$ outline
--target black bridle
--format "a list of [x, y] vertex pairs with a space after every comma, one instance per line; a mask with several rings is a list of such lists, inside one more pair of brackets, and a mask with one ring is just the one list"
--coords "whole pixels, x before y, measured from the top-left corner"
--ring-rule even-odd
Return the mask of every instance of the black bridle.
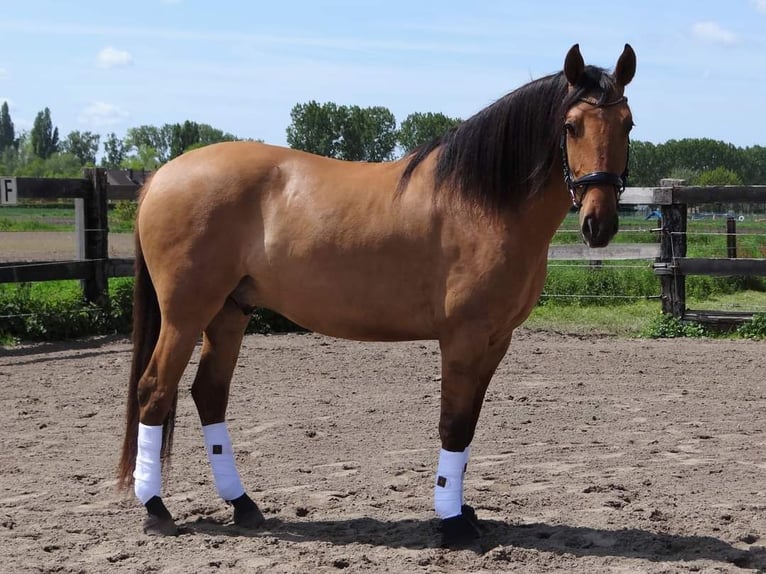
[[[621, 175], [612, 172], [600, 171], [589, 173], [578, 178], [574, 177], [569, 163], [567, 145], [568, 132], [565, 127], [561, 137], [561, 148], [564, 178], [571, 197], [573, 206], [579, 210], [582, 206], [583, 200], [590, 186], [600, 184], [612, 185], [615, 190], [616, 198], [618, 202], [625, 189], [629, 172], [628, 167], [630, 151], [630, 145], [628, 145], [628, 156], [625, 169]], [[610, 107], [627, 101], [626, 97], [619, 98], [610, 102], [600, 103], [595, 98], [585, 97], [578, 100], [597, 107]], [[580, 188], [584, 188], [579, 200], [577, 196], [577, 191]]]

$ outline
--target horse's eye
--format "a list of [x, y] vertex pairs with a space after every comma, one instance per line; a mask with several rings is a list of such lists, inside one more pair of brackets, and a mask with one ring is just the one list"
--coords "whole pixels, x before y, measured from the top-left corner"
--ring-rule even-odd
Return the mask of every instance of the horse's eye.
[[564, 131], [570, 135], [576, 135], [576, 128], [574, 123], [570, 122], [566, 122], [564, 126]]

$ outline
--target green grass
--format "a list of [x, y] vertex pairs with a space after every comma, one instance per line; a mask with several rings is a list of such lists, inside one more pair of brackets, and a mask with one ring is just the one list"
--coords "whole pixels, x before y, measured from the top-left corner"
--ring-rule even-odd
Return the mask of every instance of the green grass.
[[[52, 206], [31, 205], [0, 208], [0, 232], [14, 232], [57, 231], [70, 232], [75, 230], [75, 211], [72, 203], [62, 204]], [[135, 216], [135, 202], [120, 201], [115, 203], [108, 212], [109, 231], [117, 233], [128, 233], [133, 231], [133, 220]]]
[[69, 231], [74, 230], [74, 208], [42, 207], [1, 207], [0, 212], [0, 231]]
[[634, 337], [640, 335], [649, 325], [653, 317], [660, 313], [660, 302], [643, 300], [615, 306], [591, 306], [548, 304], [536, 306], [523, 327], [535, 330], [551, 331], [577, 335], [607, 335], [625, 337]]

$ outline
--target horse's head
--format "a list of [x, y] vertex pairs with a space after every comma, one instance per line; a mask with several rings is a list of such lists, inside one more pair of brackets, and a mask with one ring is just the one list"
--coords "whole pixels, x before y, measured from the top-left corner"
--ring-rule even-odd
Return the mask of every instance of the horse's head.
[[634, 77], [636, 66], [636, 57], [632, 48], [626, 44], [613, 73], [609, 74], [600, 69], [585, 65], [578, 45], [573, 46], [565, 58], [564, 73], [569, 84], [568, 100], [570, 104], [566, 112], [561, 143], [565, 179], [574, 204], [579, 210], [579, 221], [584, 241], [591, 247], [605, 247], [618, 230], [618, 201], [626, 181], [628, 165], [629, 134], [633, 125], [632, 116], [623, 89]]

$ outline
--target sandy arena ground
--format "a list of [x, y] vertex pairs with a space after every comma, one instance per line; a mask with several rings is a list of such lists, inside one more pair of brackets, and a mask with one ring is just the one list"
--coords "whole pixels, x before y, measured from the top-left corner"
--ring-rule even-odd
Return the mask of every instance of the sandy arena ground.
[[230, 424], [243, 481], [268, 518], [265, 529], [251, 533], [232, 526], [230, 512], [214, 492], [189, 388], [193, 370], [187, 371], [181, 390], [174, 462], [165, 485], [165, 501], [183, 530], [179, 538], [148, 538], [140, 532], [144, 511], [133, 498], [114, 491], [131, 346], [122, 338], [0, 349], [0, 407], [4, 423], [0, 441], [0, 571], [9, 573], [392, 572], [657, 573], [766, 571], [766, 388], [763, 343], [702, 340], [627, 340], [573, 337], [520, 330], [488, 393], [466, 478], [466, 497], [484, 521], [485, 534], [473, 550], [441, 550], [431, 497], [438, 446], [439, 360], [436, 343], [368, 344], [340, 341], [314, 335], [246, 336], [231, 395]]

